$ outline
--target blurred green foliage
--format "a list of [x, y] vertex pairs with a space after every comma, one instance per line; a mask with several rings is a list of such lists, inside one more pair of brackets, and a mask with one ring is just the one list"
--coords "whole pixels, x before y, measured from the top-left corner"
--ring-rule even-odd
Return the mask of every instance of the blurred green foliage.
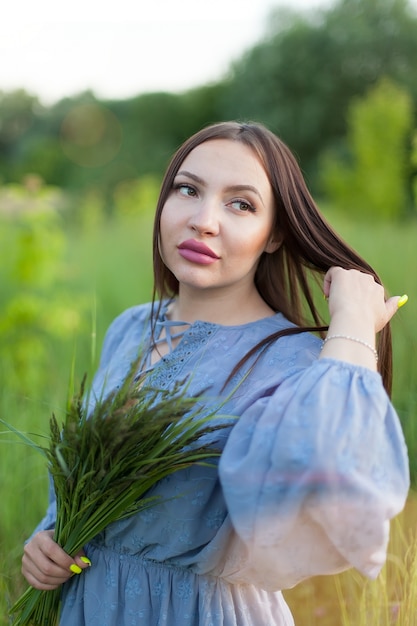
[[411, 191], [408, 187], [411, 164], [409, 147], [413, 129], [412, 102], [407, 92], [388, 79], [384, 78], [372, 88], [366, 96], [352, 100], [348, 113], [348, 130], [346, 142], [348, 153], [346, 159], [331, 151], [324, 155], [321, 170], [321, 176], [326, 196], [332, 205], [345, 210], [355, 217], [397, 219], [406, 215], [412, 201]]
[[44, 187], [36, 177], [27, 177], [25, 186], [10, 184], [0, 188], [0, 283], [2, 287], [0, 294], [0, 386], [21, 390], [44, 385], [49, 379], [53, 363], [49, 354], [49, 345], [77, 331], [80, 325], [81, 299], [66, 291], [65, 256], [67, 242], [64, 233], [62, 221], [58, 210], [64, 194], [53, 188]]
[[[266, 31], [258, 43], [246, 50], [230, 67], [224, 79], [181, 93], [147, 93], [125, 100], [99, 101], [91, 91], [66, 98], [48, 107], [42, 105], [36, 97], [22, 90], [10, 93], [0, 92], [0, 183], [21, 182], [27, 173], [37, 174], [49, 185], [59, 186], [71, 194], [72, 215], [94, 197], [102, 212], [110, 214], [114, 211], [117, 188], [147, 176], [160, 178], [172, 154], [185, 138], [206, 124], [225, 119], [253, 120], [262, 122], [280, 135], [297, 155], [314, 193], [321, 192], [320, 179], [321, 155], [335, 149], [340, 155], [350, 151], [348, 134], [352, 125], [352, 102], [364, 97], [384, 77], [396, 84], [410, 99], [411, 115], [415, 117], [417, 106], [417, 82], [415, 68], [417, 53], [417, 14], [408, 0], [339, 0], [329, 7], [301, 12], [290, 9], [277, 8], [271, 12]], [[406, 194], [412, 187], [417, 166], [413, 165], [405, 174]], [[362, 147], [372, 138], [361, 138]], [[374, 199], [368, 194], [367, 207]]]
[[413, 203], [414, 207], [417, 207], [417, 129], [412, 136], [411, 145], [411, 167], [413, 172], [412, 183], [412, 193]]
[[116, 214], [125, 215], [142, 215], [149, 213], [154, 214], [154, 209], [157, 203], [160, 186], [160, 181], [156, 176], [146, 175], [137, 179], [126, 181], [122, 181], [115, 189], [113, 195], [114, 210]]
[[297, 154], [314, 188], [316, 180], [320, 153], [344, 143], [347, 126], [347, 112], [352, 98], [362, 96], [385, 75], [411, 94], [414, 112], [417, 108], [417, 83], [415, 69], [417, 54], [417, 15], [408, 0], [340, 0], [320, 11], [302, 13], [292, 9], [278, 9], [271, 17], [268, 31], [263, 39], [236, 62], [232, 70], [230, 85], [226, 95], [226, 116], [250, 118], [259, 118], [281, 136]]

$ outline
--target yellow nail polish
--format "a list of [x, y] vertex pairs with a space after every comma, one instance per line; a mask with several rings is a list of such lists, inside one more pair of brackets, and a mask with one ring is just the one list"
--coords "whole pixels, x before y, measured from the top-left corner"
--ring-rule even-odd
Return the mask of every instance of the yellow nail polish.
[[74, 564], [72, 564], [69, 569], [71, 569], [69, 570], [75, 574], [79, 574], [83, 571], [82, 570], [78, 565]]
[[408, 301], [408, 295], [404, 294], [398, 301], [397, 306], [399, 308], [405, 305]]
[[81, 561], [89, 566], [91, 566], [91, 564], [92, 564], [90, 559], [89, 558], [85, 556], [81, 556], [80, 559]]

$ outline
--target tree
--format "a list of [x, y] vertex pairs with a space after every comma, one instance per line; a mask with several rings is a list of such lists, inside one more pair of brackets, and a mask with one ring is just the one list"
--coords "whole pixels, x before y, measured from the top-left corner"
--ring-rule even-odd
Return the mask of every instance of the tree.
[[21, 89], [6, 93], [0, 90], [0, 162], [1, 176], [3, 180], [10, 180], [12, 171], [14, 166], [21, 158], [20, 150], [27, 135], [34, 123], [36, 115], [40, 111], [41, 106], [37, 97], [28, 93], [25, 90]]
[[415, 79], [415, 67], [417, 56], [417, 17], [407, 0], [340, 0], [335, 5], [325, 10], [301, 14], [279, 10], [272, 14], [268, 35], [239, 59], [231, 69], [228, 93], [225, 97], [225, 108], [228, 117], [262, 120], [281, 136], [299, 156], [304, 169], [313, 176], [317, 173], [317, 157], [321, 150], [339, 142], [346, 132], [346, 112], [351, 99], [362, 95], [383, 76], [387, 76], [408, 90], [415, 104], [417, 100], [417, 83]]
[[346, 210], [351, 214], [368, 218], [397, 218], [404, 214], [407, 207], [410, 169], [409, 156], [409, 144], [412, 133], [412, 103], [408, 93], [388, 79], [382, 79], [365, 97], [354, 99], [349, 108], [347, 117], [348, 125], [347, 143], [349, 160], [342, 159], [330, 151], [322, 159], [322, 178], [324, 189], [332, 205]]

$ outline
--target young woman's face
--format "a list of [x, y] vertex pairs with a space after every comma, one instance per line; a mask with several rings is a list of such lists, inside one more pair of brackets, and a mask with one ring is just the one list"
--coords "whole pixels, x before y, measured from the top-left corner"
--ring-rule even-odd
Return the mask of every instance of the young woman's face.
[[181, 285], [196, 289], [222, 289], [240, 286], [253, 288], [256, 268], [262, 252], [273, 252], [279, 245], [271, 238], [274, 219], [274, 201], [271, 187], [261, 163], [249, 147], [233, 140], [217, 139], [208, 141], [198, 146], [185, 158], [174, 180], [173, 187], [161, 213], [160, 230], [160, 251], [165, 264], [175, 276]]

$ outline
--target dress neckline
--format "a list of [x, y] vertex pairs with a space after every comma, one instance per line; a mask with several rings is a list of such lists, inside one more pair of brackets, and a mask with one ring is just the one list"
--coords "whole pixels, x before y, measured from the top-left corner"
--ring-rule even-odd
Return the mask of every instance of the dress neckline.
[[180, 320], [170, 320], [167, 315], [169, 306], [174, 300], [174, 298], [164, 300], [161, 306], [156, 324], [162, 327], [166, 327], [185, 326], [186, 328], [173, 335], [173, 338], [185, 333], [187, 329], [195, 326], [215, 329], [232, 330], [237, 330], [259, 325], [264, 323], [268, 324], [273, 320], [282, 319], [283, 317], [282, 313], [276, 312], [271, 315], [241, 324], [223, 324], [198, 319], [193, 322], [189, 322]]

